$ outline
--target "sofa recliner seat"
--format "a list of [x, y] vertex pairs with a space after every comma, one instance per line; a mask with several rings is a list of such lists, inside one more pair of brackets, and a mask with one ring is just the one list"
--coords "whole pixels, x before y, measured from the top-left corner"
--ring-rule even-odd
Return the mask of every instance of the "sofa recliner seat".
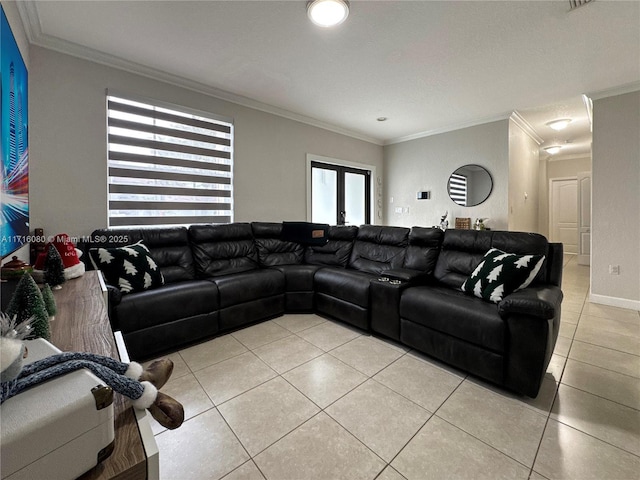
[[167, 345], [178, 345], [192, 343], [201, 339], [216, 335], [220, 330], [220, 307], [218, 301], [218, 290], [215, 284], [202, 279], [169, 284], [162, 287], [162, 302], [158, 302], [158, 294], [153, 290], [123, 296], [116, 309], [117, 319], [112, 321], [113, 328], [121, 331], [130, 352], [138, 358], [152, 356], [165, 351]]
[[[499, 384], [532, 396], [537, 394], [553, 350], [546, 348], [555, 345], [559, 329], [561, 293], [560, 289], [561, 273], [556, 267], [547, 267], [559, 261], [561, 247], [549, 245], [545, 237], [533, 233], [448, 230], [445, 234], [431, 284], [427, 286], [408, 288], [400, 300], [401, 333], [400, 340], [407, 345]], [[530, 288], [508, 295], [497, 305], [461, 292], [461, 286], [491, 247], [517, 254], [544, 254], [547, 261], [537, 274]], [[532, 343], [545, 345], [545, 351], [520, 346], [514, 349], [514, 332], [533, 325], [530, 335]], [[518, 364], [518, 374], [509, 371]], [[520, 373], [527, 369], [526, 382]], [[527, 342], [516, 335], [523, 345]], [[514, 309], [514, 301], [520, 308]]]
[[334, 268], [326, 268], [318, 271], [315, 276], [315, 283], [316, 289], [315, 298], [316, 308], [318, 312], [343, 321], [364, 330], [368, 330], [369, 316], [369, 286], [373, 277], [371, 273], [349, 270], [341, 270]]
[[400, 268], [404, 265], [405, 250], [408, 243], [409, 229], [401, 227], [386, 227], [365, 225], [358, 228], [348, 263], [345, 267], [330, 267], [319, 270], [315, 276], [316, 308], [318, 312], [326, 314], [368, 331], [370, 322], [369, 307], [370, 302], [369, 287], [371, 280], [390, 270]]
[[261, 267], [276, 270], [284, 277], [285, 307], [286, 312], [309, 312], [314, 310], [314, 291], [313, 286], [314, 276], [319, 267], [312, 265], [303, 264], [305, 249], [302, 244], [283, 239], [283, 224], [270, 222], [253, 222], [251, 225], [258, 254], [258, 260]]
[[255, 245], [251, 223], [237, 223], [224, 225], [193, 225], [189, 227], [189, 235], [193, 251], [197, 275], [215, 284], [218, 290], [220, 307], [219, 316], [220, 329], [225, 331], [284, 314], [285, 296], [285, 282], [282, 273], [268, 269], [261, 269], [259, 262], [258, 251]]
[[496, 306], [478, 298], [466, 295], [446, 287], [432, 286], [420, 286], [413, 288], [409, 288], [402, 296], [400, 307], [400, 316], [417, 324], [498, 353], [503, 353], [505, 348], [506, 325], [503, 319], [496, 313]]
[[[187, 230], [183, 227], [169, 227], [160, 229], [101, 229], [94, 231], [91, 238], [107, 240], [77, 245], [85, 252], [92, 247], [110, 248], [144, 242], [161, 271], [166, 285], [158, 289], [123, 296], [115, 286], [108, 286], [110, 301], [108, 307], [110, 321], [114, 330], [120, 330], [132, 356], [149, 357], [166, 350], [168, 345], [192, 343], [206, 336], [213, 336], [219, 332], [219, 304], [217, 287], [206, 280], [196, 280], [195, 266]], [[89, 255], [81, 256], [88, 268], [92, 268]]]

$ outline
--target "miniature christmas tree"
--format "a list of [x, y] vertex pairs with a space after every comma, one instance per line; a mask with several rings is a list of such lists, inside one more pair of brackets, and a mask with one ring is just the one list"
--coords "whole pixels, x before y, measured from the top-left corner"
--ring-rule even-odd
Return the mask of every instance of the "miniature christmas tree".
[[54, 289], [59, 289], [66, 280], [64, 273], [64, 265], [61, 257], [57, 249], [52, 245], [50, 244], [44, 266], [44, 281], [50, 285]]
[[34, 280], [30, 274], [26, 274], [21, 277], [13, 296], [7, 308], [6, 312], [11, 318], [16, 317], [16, 323], [19, 324], [31, 318], [32, 332], [32, 336], [36, 338], [41, 337], [48, 340], [50, 337], [50, 332], [49, 315], [46, 308], [42, 293]]
[[57, 308], [53, 294], [53, 293], [49, 284], [45, 283], [42, 289], [43, 298], [47, 312], [49, 316], [50, 321], [54, 320], [57, 312]]

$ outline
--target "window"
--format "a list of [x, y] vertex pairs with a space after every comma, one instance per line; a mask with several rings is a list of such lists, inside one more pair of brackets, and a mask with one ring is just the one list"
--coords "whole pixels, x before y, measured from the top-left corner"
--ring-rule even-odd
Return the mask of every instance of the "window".
[[188, 225], [195, 223], [228, 223], [233, 221], [233, 125], [229, 119], [162, 105], [146, 100], [136, 100], [107, 95], [108, 163], [108, 227]]
[[449, 194], [452, 200], [459, 205], [467, 205], [467, 176], [454, 173], [450, 176], [449, 183]]

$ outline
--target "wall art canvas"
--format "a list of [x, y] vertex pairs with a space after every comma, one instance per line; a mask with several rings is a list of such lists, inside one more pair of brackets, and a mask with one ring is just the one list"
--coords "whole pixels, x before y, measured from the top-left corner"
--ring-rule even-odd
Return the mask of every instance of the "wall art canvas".
[[0, 92], [1, 127], [0, 146], [1, 157], [0, 171], [0, 257], [4, 257], [21, 247], [29, 236], [28, 139], [28, 79], [27, 70], [3, 9], [0, 6], [0, 73], [1, 77]]

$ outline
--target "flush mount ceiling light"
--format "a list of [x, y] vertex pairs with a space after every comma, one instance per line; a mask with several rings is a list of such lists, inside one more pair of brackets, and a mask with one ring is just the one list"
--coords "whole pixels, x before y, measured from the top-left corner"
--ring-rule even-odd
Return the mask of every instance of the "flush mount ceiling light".
[[560, 119], [550, 122], [547, 123], [548, 126], [553, 129], [558, 131], [561, 130], [565, 129], [572, 120], [567, 118], [565, 119]]
[[544, 150], [551, 155], [553, 155], [559, 152], [561, 148], [561, 146], [548, 146], [550, 147], [545, 147]]
[[307, 3], [307, 12], [308, 16], [313, 23], [322, 27], [329, 27], [338, 25], [346, 20], [349, 13], [349, 3], [345, 0], [312, 0]]

